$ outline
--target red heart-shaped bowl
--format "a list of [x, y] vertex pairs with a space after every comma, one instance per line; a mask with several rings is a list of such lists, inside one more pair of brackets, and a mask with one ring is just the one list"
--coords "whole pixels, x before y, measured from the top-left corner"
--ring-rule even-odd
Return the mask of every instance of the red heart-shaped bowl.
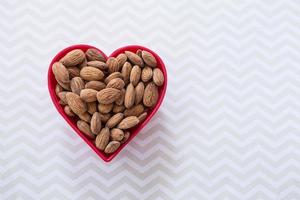
[[63, 106], [59, 104], [59, 99], [55, 92], [55, 87], [57, 83], [51, 68], [54, 62], [57, 62], [69, 52], [75, 49], [80, 49], [84, 51], [90, 48], [94, 48], [98, 50], [102, 53], [105, 58], [108, 58], [102, 51], [95, 47], [88, 45], [80, 44], [78, 45], [74, 45], [66, 48], [61, 51], [54, 57], [49, 66], [48, 73], [48, 87], [51, 98], [56, 108], [60, 114], [75, 131], [96, 153], [100, 157], [105, 161], [108, 162], [112, 160], [142, 129], [150, 120], [153, 116], [158, 110], [162, 102], [166, 92], [167, 84], [167, 73], [163, 62], [157, 54], [151, 50], [142, 46], [133, 45], [122, 47], [114, 51], [109, 57], [115, 57], [121, 53], [125, 51], [130, 51], [135, 53], [139, 49], [148, 51], [153, 54], [157, 61], [157, 67], [160, 68], [164, 76], [164, 83], [159, 89], [159, 98], [157, 104], [152, 108], [148, 112], [147, 118], [141, 123], [134, 128], [130, 130], [131, 134], [129, 139], [117, 149], [114, 153], [110, 154], [106, 154], [98, 149], [96, 147], [93, 140], [90, 139], [77, 128], [76, 124], [77, 118], [72, 118], [66, 115], [64, 111]]

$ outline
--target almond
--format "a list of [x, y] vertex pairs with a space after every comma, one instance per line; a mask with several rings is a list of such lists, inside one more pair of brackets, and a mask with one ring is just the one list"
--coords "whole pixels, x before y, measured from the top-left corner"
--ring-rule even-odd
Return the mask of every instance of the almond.
[[52, 71], [57, 81], [63, 83], [69, 83], [70, 79], [69, 81], [69, 73], [67, 69], [62, 63], [56, 62], [52, 65]]
[[143, 99], [143, 96], [145, 87], [143, 82], [139, 82], [137, 86], [135, 88], [135, 105], [139, 104]]
[[87, 108], [87, 112], [91, 114], [95, 114], [93, 113], [97, 112], [97, 102], [88, 102], [87, 104], [86, 102]]
[[100, 133], [101, 129], [101, 117], [99, 113], [97, 112], [95, 112], [92, 117], [91, 120], [90, 127], [93, 134], [98, 135]]
[[138, 116], [144, 112], [144, 106], [140, 104], [138, 105], [132, 107], [132, 108], [128, 109], [127, 108], [124, 112], [125, 117], [130, 116]]
[[110, 135], [110, 139], [113, 141], [120, 141], [122, 140], [124, 136], [124, 133], [121, 129], [115, 128], [113, 130], [112, 128]]
[[76, 115], [74, 113], [68, 105], [67, 104], [64, 108], [64, 111], [68, 116], [73, 117]]
[[134, 85], [132, 86], [136, 86], [138, 83], [141, 77], [141, 68], [139, 66], [135, 65], [132, 69], [130, 75], [130, 82]]
[[100, 113], [101, 121], [101, 122], [105, 124], [109, 119], [110, 119], [111, 115], [110, 113], [104, 114]]
[[97, 68], [101, 70], [106, 70], [108, 67], [106, 63], [105, 62], [97, 61], [89, 61], [88, 63], [87, 61], [87, 66], [89, 66]]
[[122, 140], [120, 142], [121, 144], [125, 144], [123, 143], [127, 142], [127, 140], [128, 140], [130, 136], [130, 132], [126, 131], [124, 134], [124, 136]]
[[106, 154], [109, 154], [114, 152], [119, 148], [120, 144], [120, 142], [116, 141], [113, 141], [109, 142], [104, 151]]
[[120, 123], [124, 116], [124, 114], [122, 113], [118, 113], [114, 115], [106, 122], [106, 125], [108, 128], [112, 128], [116, 126], [116, 125]]
[[98, 108], [99, 112], [105, 114], [110, 112], [113, 108], [114, 104], [112, 103], [110, 104], [98, 104]]
[[124, 64], [127, 60], [127, 56], [123, 53], [119, 54], [116, 58], [119, 64], [119, 69], [121, 69]]
[[100, 61], [105, 62], [106, 60], [104, 55], [103, 57], [103, 55], [99, 50], [92, 48], [91, 48], [87, 50], [85, 54], [86, 54], [86, 57], [88, 61]]
[[142, 71], [141, 78], [143, 82], [146, 82], [150, 81], [153, 75], [153, 72], [151, 67], [147, 66], [145, 66]]
[[109, 73], [118, 72], [120, 69], [119, 64], [117, 59], [113, 57], [109, 57], [107, 60], [106, 65], [107, 63]]
[[71, 67], [67, 68], [67, 69], [69, 73], [70, 79], [74, 78], [75, 77], [79, 77], [80, 75], [80, 69], [76, 67]]
[[102, 90], [97, 93], [97, 98], [99, 103], [106, 104], [110, 104], [117, 100], [119, 97], [120, 99], [121, 92], [120, 90], [113, 88], [106, 88]]
[[67, 104], [68, 104], [73, 112], [78, 115], [81, 114], [82, 114], [87, 111], [87, 108], [85, 102], [81, 99], [79, 95], [76, 94], [71, 92], [67, 92], [66, 97]]
[[105, 83], [108, 84], [112, 79], [119, 78], [123, 79], [123, 77], [121, 73], [119, 72], [115, 72], [111, 74], [105, 79]]
[[142, 58], [137, 55], [134, 53], [129, 51], [125, 51], [125, 53], [128, 58], [134, 65], [139, 65], [137, 66], [143, 67], [144, 65]]
[[130, 116], [128, 117], [127, 117], [120, 122], [117, 127], [120, 129], [124, 129], [123, 130], [131, 128], [135, 126], [139, 123], [139, 121], [138, 117], [134, 116]]
[[67, 104], [61, 100], [59, 100], [59, 104], [64, 106], [65, 105]]
[[60, 92], [58, 93], [58, 97], [59, 97], [63, 104], [67, 104], [66, 95], [67, 92], [65, 91]]
[[75, 66], [83, 62], [85, 58], [85, 55], [83, 51], [79, 49], [74, 49], [76, 50], [73, 50], [67, 53], [61, 60], [61, 61], [64, 65], [68, 67]]
[[82, 69], [82, 68], [87, 66], [87, 61], [86, 56], [83, 61], [83, 62], [76, 66], [78, 66], [78, 69]]
[[139, 122], [143, 122], [146, 118], [147, 116], [147, 112], [146, 112], [142, 113], [142, 114], [138, 116]]
[[150, 83], [146, 86], [144, 93], [143, 100], [144, 105], [148, 107], [152, 107], [157, 103], [158, 97], [158, 89], [156, 85], [152, 82]]
[[124, 104], [126, 108], [130, 108], [134, 105], [135, 99], [135, 91], [134, 87], [132, 83], [130, 83], [127, 87], [126, 89], [124, 101]]
[[142, 58], [142, 51], [143, 50], [139, 49], [136, 51], [136, 55], [137, 55]]
[[120, 99], [119, 97], [115, 102], [115, 104], [120, 105], [122, 105], [124, 102], [125, 94], [125, 90], [124, 87], [121, 91]]
[[81, 89], [80, 96], [85, 102], [92, 102], [97, 101], [97, 92], [99, 92], [93, 89], [83, 89], [82, 91]]
[[77, 126], [79, 130], [90, 138], [93, 138], [91, 139], [95, 138], [95, 135], [92, 134], [90, 127], [87, 122], [86, 122], [82, 120], [78, 120], [77, 122]]
[[153, 71], [153, 82], [158, 86], [162, 86], [164, 82], [164, 76], [162, 72], [159, 68], [155, 68]]
[[83, 82], [82, 78], [78, 77], [74, 77], [74, 79], [73, 77], [70, 83], [71, 90], [72, 92], [77, 94], [79, 95], [81, 90], [84, 89], [85, 85], [84, 80]]
[[70, 91], [70, 82], [66, 83], [63, 83], [59, 81], [57, 81], [59, 85], [63, 88], [68, 91]]
[[130, 79], [131, 69], [132, 71], [132, 66], [129, 62], [125, 62], [122, 68], [122, 75], [125, 83], [126, 85], [129, 81]]
[[109, 142], [110, 132], [108, 128], [106, 127], [104, 128], [103, 128], [99, 134], [97, 136], [95, 140], [95, 144], [97, 148], [103, 151], [107, 146], [107, 145]]
[[142, 57], [144, 62], [151, 67], [156, 67], [157, 63], [155, 58], [150, 52], [143, 50], [142, 53]]
[[86, 113], [80, 114], [78, 116], [79, 118], [84, 121], [90, 123], [91, 119], [91, 117], [89, 113], [88, 112], [84, 112]]
[[102, 80], [104, 78], [104, 74], [100, 69], [93, 67], [86, 67], [82, 68], [80, 72], [80, 76], [85, 80], [89, 81], [93, 81]]
[[58, 84], [56, 84], [55, 88], [55, 92], [57, 96], [58, 94], [58, 93], [63, 91], [63, 88]]
[[119, 78], [114, 78], [116, 79], [112, 79], [111, 82], [110, 80], [106, 87], [107, 88], [115, 88], [120, 90], [124, 88], [125, 84], [123, 80]]
[[99, 91], [105, 88], [106, 88], [106, 84], [100, 81], [90, 81], [86, 83], [85, 86], [86, 89], [93, 89]]
[[114, 105], [113, 109], [113, 113], [119, 113], [124, 111], [125, 110], [125, 106], [123, 105]]

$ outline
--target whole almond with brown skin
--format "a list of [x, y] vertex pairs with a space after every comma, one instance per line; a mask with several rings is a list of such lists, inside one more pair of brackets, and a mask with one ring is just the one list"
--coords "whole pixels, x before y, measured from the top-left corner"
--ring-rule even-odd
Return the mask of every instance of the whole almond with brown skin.
[[90, 127], [93, 134], [98, 135], [100, 133], [102, 125], [101, 122], [101, 117], [99, 113], [97, 112], [95, 112], [92, 117], [91, 120]]
[[145, 87], [143, 82], [139, 82], [137, 86], [135, 88], [135, 105], [139, 104], [141, 101], [142, 103], [144, 91]]
[[146, 119], [147, 115], [147, 112], [146, 112], [142, 113], [142, 114], [138, 116], [139, 121], [142, 122]]
[[74, 49], [76, 50], [73, 50], [67, 53], [61, 60], [61, 61], [64, 65], [68, 67], [75, 66], [83, 62], [85, 58], [85, 55], [83, 51], [79, 49]]
[[115, 104], [113, 108], [113, 113], [119, 113], [124, 111], [125, 110], [125, 106], [123, 105], [117, 105]]
[[123, 139], [119, 142], [122, 144], [125, 143], [129, 138], [130, 137], [130, 133], [131, 132], [125, 131]]
[[94, 60], [99, 61], [106, 62], [106, 61], [105, 57], [101, 54], [101, 52], [96, 49], [92, 48], [91, 48], [87, 50], [85, 54], [86, 54], [86, 57], [88, 61], [96, 61]]
[[52, 65], [52, 71], [57, 81], [63, 83], [69, 83], [70, 79], [69, 78], [69, 73], [67, 69], [62, 63], [56, 62]]
[[130, 62], [125, 62], [122, 68], [122, 75], [125, 83], [126, 85], [129, 81], [130, 79], [131, 69], [132, 71], [132, 66]]
[[124, 88], [125, 84], [123, 80], [119, 78], [114, 78], [116, 79], [112, 79], [107, 85], [106, 88], [115, 88], [120, 90]]
[[68, 116], [73, 117], [75, 116], [75, 114], [67, 104], [64, 108], [64, 111]]
[[97, 61], [89, 61], [88, 63], [87, 61], [87, 66], [89, 66], [97, 68], [101, 70], [106, 70], [108, 67], [106, 63], [105, 62]]
[[110, 154], [116, 151], [120, 146], [120, 142], [118, 141], [112, 141], [110, 142], [109, 142], [104, 151], [106, 154]]
[[115, 102], [115, 104], [119, 105], [123, 105], [125, 97], [125, 90], [124, 87], [121, 91], [120, 99], [119, 97]]
[[91, 117], [89, 113], [88, 112], [84, 112], [86, 113], [80, 114], [78, 116], [79, 118], [84, 121], [90, 123], [91, 119]]
[[144, 112], [144, 106], [142, 104], [138, 104], [138, 105], [132, 107], [132, 108], [128, 109], [127, 108], [124, 112], [125, 117], [132, 116], [138, 116]]
[[110, 119], [111, 115], [110, 113], [104, 114], [100, 113], [101, 118], [101, 122], [104, 124]]
[[80, 96], [76, 94], [71, 92], [67, 92], [66, 97], [67, 104], [68, 104], [73, 112], [78, 115], [82, 114], [87, 111], [87, 107], [85, 103], [80, 97]]
[[116, 58], [119, 64], [119, 69], [121, 69], [121, 68], [127, 60], [127, 56], [123, 53], [119, 54]]
[[106, 104], [110, 104], [117, 100], [121, 95], [121, 91], [117, 89], [113, 88], [106, 88], [102, 90], [97, 93], [97, 99], [99, 103]]
[[139, 122], [139, 121], [138, 117], [134, 116], [131, 116], [127, 117], [120, 122], [117, 127], [117, 128], [125, 130], [126, 129], [132, 128], [132, 127], [136, 126]]
[[159, 96], [158, 93], [158, 89], [156, 85], [152, 82], [150, 82], [146, 87], [144, 92], [143, 101], [144, 105], [148, 107], [153, 107], [157, 102]]
[[96, 112], [97, 112], [97, 102], [89, 102], [85, 103], [87, 104], [87, 111], [88, 113], [93, 114]]
[[142, 57], [145, 63], [151, 67], [156, 67], [157, 63], [156, 59], [155, 58], [150, 52], [143, 50], [142, 53]]
[[109, 142], [110, 132], [108, 128], [106, 127], [104, 128], [103, 128], [99, 134], [97, 136], [95, 140], [95, 144], [97, 148], [103, 151]]
[[114, 104], [112, 103], [110, 104], [98, 104], [98, 111], [101, 113], [105, 114], [110, 112], [113, 108]]
[[109, 73], [118, 72], [120, 69], [119, 64], [117, 59], [113, 57], [109, 57], [106, 62], [106, 65], [107, 63]]
[[126, 89], [124, 101], [124, 104], [126, 108], [130, 108], [134, 105], [135, 99], [135, 91], [134, 87], [132, 83], [130, 83], [127, 87]]
[[97, 92], [99, 91], [92, 89], [82, 89], [80, 93], [80, 97], [86, 102], [92, 102], [97, 101]]
[[138, 66], [136, 65], [132, 68], [130, 76], [130, 82], [134, 85], [132, 86], [136, 86], [140, 80], [141, 76], [141, 68]]
[[56, 95], [58, 95], [58, 93], [63, 91], [63, 88], [58, 84], [56, 84], [55, 91]]
[[108, 76], [107, 77], [105, 80], [105, 83], [108, 84], [112, 79], [119, 78], [123, 79], [123, 77], [121, 73], [119, 72], [115, 72], [113, 73], [112, 73]]
[[84, 89], [85, 85], [85, 84], [82, 78], [78, 77], [73, 77], [75, 78], [72, 78], [70, 83], [71, 91], [79, 95], [81, 90]]
[[134, 53], [129, 51], [125, 51], [125, 53], [127, 57], [134, 65], [139, 65], [137, 66], [143, 67], [144, 65], [144, 63], [141, 57], [140, 57]]
[[153, 82], [158, 86], [162, 86], [164, 82], [164, 76], [162, 72], [159, 68], [155, 68], [153, 71]]
[[80, 74], [80, 75], [84, 80], [89, 81], [95, 81], [102, 80], [104, 78], [104, 74], [100, 69], [93, 67], [85, 67], [81, 69]]
[[93, 89], [99, 91], [105, 88], [106, 88], [106, 84], [100, 81], [90, 81], [86, 83], [85, 86], [86, 89]]
[[82, 120], [78, 120], [77, 122], [77, 126], [79, 130], [90, 138], [94, 139], [95, 137], [94, 133], [93, 135], [90, 128], [90, 127], [88, 123]]
[[70, 82], [66, 83], [61, 82], [57, 80], [58, 84], [63, 88], [68, 91], [70, 91]]
[[66, 104], [67, 104], [66, 96], [67, 92], [63, 91], [61, 92], [60, 93], [59, 91], [58, 96], [63, 103]]
[[122, 140], [124, 136], [124, 133], [121, 129], [115, 128], [113, 130], [112, 128], [110, 135], [110, 139], [113, 141], [120, 141]]
[[67, 68], [67, 69], [69, 73], [70, 79], [74, 78], [75, 77], [79, 77], [80, 75], [80, 69], [76, 67], [71, 67]]
[[106, 127], [111, 128], [115, 127], [118, 123], [119, 124], [124, 117], [124, 114], [122, 113], [118, 113], [114, 115], [106, 122]]
[[153, 71], [151, 67], [147, 66], [145, 66], [142, 71], [141, 78], [143, 82], [147, 82], [152, 79], [153, 73]]

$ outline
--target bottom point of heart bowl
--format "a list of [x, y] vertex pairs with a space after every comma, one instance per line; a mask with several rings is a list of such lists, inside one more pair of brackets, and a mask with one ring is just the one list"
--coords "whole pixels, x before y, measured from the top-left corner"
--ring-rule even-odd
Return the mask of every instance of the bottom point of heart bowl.
[[148, 115], [146, 119], [139, 125], [131, 130], [131, 134], [129, 139], [117, 149], [114, 153], [110, 154], [106, 154], [98, 149], [97, 148], [94, 143], [94, 141], [85, 136], [77, 127], [76, 122], [76, 118], [71, 118], [66, 115], [64, 111], [63, 106], [59, 104], [59, 100], [55, 93], [55, 89], [57, 82], [52, 72], [51, 68], [54, 63], [58, 61], [69, 52], [75, 49], [80, 49], [86, 52], [90, 48], [97, 49], [107, 60], [107, 57], [101, 50], [96, 47], [90, 45], [80, 44], [78, 45], [73, 45], [62, 50], [54, 57], [50, 64], [48, 72], [48, 87], [51, 99], [52, 99], [53, 103], [60, 114], [67, 122], [80, 137], [89, 145], [98, 156], [106, 162], [109, 162], [118, 155], [123, 148], [133, 139], [150, 120], [159, 108], [164, 98], [166, 92], [167, 84], [167, 72], [164, 64], [162, 60], [156, 53], [149, 49], [145, 47], [137, 45], [130, 45], [119, 48], [112, 53], [109, 57], [115, 57], [121, 53], [123, 53], [126, 51], [130, 51], [135, 53], [138, 49], [147, 51], [153, 54], [157, 61], [157, 67], [161, 69], [165, 79], [164, 83], [159, 89], [159, 98], [157, 104], [152, 108], [148, 111]]

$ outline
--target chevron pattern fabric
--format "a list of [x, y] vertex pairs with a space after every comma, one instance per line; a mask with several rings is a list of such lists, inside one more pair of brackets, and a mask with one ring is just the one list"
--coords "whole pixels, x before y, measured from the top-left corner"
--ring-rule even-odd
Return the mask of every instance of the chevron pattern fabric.
[[[39, 1], [1, 0], [0, 5], [0, 142], [0, 200], [23, 199], [102, 199], [117, 200], [121, 199], [140, 200], [145, 199], [184, 200], [188, 199], [229, 200], [300, 200], [300, 2], [296, 0], [274, 1], [251, 0], [247, 1], [222, 0], [210, 1], [191, 0], [141, 1], [136, 0], [94, 1], [49, 0]], [[97, 46], [109, 55], [116, 48], [130, 44], [143, 45], [157, 52], [163, 59], [168, 71], [169, 82], [166, 97], [160, 110], [152, 120], [128, 146], [110, 163], [104, 163], [75, 133], [63, 120], [53, 106], [48, 94], [46, 75], [49, 63], [56, 53], [63, 48], [80, 43]]]

